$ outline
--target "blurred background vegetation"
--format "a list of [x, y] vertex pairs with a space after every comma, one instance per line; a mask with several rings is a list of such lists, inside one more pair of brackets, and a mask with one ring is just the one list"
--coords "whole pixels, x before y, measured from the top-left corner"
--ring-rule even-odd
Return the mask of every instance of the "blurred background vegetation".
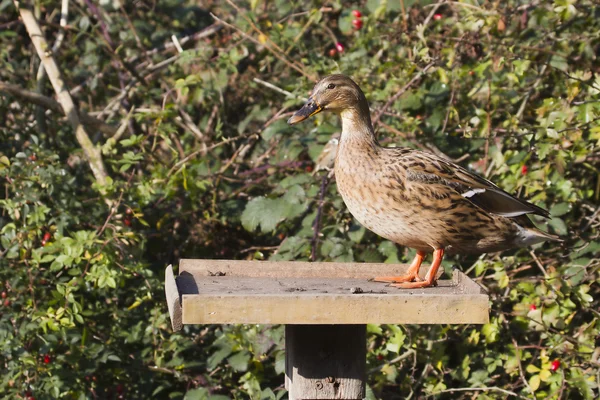
[[[301, 0], [201, 1], [40, 0], [20, 2], [20, 7], [31, 8], [47, 42], [45, 53], [54, 57], [92, 143], [84, 152], [71, 123], [65, 118], [16, 5], [10, 0], [0, 0], [0, 294], [0, 397], [22, 399], [69, 398], [284, 399], [282, 326], [186, 326], [182, 333], [171, 333], [163, 293], [164, 267], [183, 258], [406, 262], [413, 254], [362, 229], [348, 213], [327, 170], [318, 170], [316, 163], [327, 141], [341, 128], [335, 116], [326, 114], [291, 128], [284, 121], [299, 107], [317, 78], [338, 71], [352, 76], [367, 94], [382, 144], [414, 147], [447, 156], [496, 182], [499, 186], [550, 210], [553, 218], [540, 226], [566, 238], [565, 246], [547, 244], [500, 254], [449, 258], [444, 267], [459, 266], [490, 292], [492, 320], [485, 326], [368, 326], [369, 399], [500, 399], [509, 398], [598, 399], [600, 376], [599, 254], [600, 202], [600, 8], [595, 0], [421, 1], [404, 0], [318, 1]], [[88, 156], [96, 152], [105, 169], [92, 174]]]

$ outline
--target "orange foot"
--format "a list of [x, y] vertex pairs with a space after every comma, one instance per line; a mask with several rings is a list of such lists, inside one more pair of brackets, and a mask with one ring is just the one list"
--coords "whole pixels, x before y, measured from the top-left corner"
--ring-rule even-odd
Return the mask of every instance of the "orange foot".
[[[436, 249], [433, 254], [433, 260], [429, 270], [424, 280], [414, 282], [406, 280], [407, 281], [395, 281], [400, 283], [395, 283], [389, 286], [408, 289], [415, 288], [421, 288], [428, 287], [434, 284], [436, 275], [443, 258], [444, 254], [444, 249]], [[409, 267], [409, 275], [411, 270]], [[411, 263], [411, 269], [413, 266]], [[418, 273], [418, 266], [417, 271]]]
[[393, 276], [375, 277], [374, 281], [380, 282], [393, 283], [410, 282], [415, 281], [421, 281], [421, 279], [418, 275], [419, 269], [426, 255], [423, 251], [418, 251], [407, 271], [407, 274], [402, 276]]

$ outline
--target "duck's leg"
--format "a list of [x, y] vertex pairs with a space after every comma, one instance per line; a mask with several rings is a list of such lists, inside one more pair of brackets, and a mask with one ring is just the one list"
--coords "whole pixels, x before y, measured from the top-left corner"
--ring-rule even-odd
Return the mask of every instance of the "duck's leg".
[[409, 282], [397, 283], [390, 285], [392, 286], [402, 288], [419, 288], [428, 287], [432, 285], [435, 281], [436, 276], [444, 255], [444, 249], [436, 249], [433, 254], [433, 260], [429, 270], [426, 275], [425, 280], [417, 282]]
[[418, 275], [419, 269], [427, 253], [421, 251], [417, 251], [416, 255], [408, 269], [406, 275], [400, 276], [393, 276], [375, 277], [373, 281], [390, 283], [410, 282], [416, 280], [420, 280]]

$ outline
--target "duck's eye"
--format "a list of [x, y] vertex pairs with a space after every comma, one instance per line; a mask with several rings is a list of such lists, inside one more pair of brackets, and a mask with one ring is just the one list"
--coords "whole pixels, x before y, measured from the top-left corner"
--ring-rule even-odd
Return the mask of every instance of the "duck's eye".
[[327, 89], [333, 89], [335, 88], [335, 84], [331, 83], [327, 86]]

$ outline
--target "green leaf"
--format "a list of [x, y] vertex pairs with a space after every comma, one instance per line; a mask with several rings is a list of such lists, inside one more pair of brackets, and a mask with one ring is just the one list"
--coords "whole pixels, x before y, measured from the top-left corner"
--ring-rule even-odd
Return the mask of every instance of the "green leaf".
[[560, 55], [554, 54], [556, 55], [553, 55], [550, 61], [550, 65], [553, 67], [565, 72], [567, 72], [569, 68], [568, 62], [566, 58]]
[[549, 224], [554, 230], [558, 235], [565, 235], [569, 232], [568, 231], [567, 227], [563, 219], [558, 218], [554, 217], [549, 221]]
[[550, 214], [554, 217], [559, 217], [566, 214], [570, 211], [570, 204], [568, 203], [562, 202], [564, 203], [559, 203], [554, 205], [550, 210]]
[[209, 393], [207, 389], [205, 388], [195, 388], [197, 389], [193, 389], [189, 390], [185, 393], [184, 400], [208, 400]]
[[243, 372], [247, 371], [248, 367], [248, 362], [250, 361], [250, 357], [249, 353], [245, 351], [241, 351], [226, 359], [228, 363], [236, 372]]
[[269, 232], [274, 230], [276, 226], [283, 218], [286, 214], [286, 202], [281, 199], [272, 199], [261, 197], [250, 200], [242, 214], [241, 220], [242, 224], [246, 230], [253, 231], [260, 225], [261, 230], [264, 232]]
[[533, 375], [529, 380], [529, 384], [531, 388], [534, 392], [538, 390], [540, 386], [541, 380], [539, 375]]

